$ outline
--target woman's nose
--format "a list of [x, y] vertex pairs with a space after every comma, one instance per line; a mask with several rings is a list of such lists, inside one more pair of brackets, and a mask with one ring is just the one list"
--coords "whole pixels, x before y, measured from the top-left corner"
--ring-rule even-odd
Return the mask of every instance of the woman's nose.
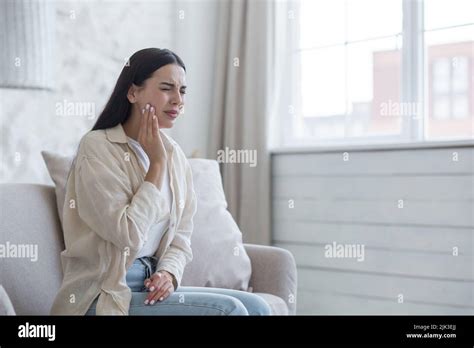
[[179, 91], [173, 94], [172, 103], [177, 104], [182, 104], [182, 100], [183, 100], [181, 93]]

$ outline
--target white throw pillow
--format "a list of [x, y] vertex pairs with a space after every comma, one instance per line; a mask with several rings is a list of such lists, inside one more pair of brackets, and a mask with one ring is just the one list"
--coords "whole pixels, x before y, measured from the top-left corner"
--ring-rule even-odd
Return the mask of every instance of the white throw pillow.
[[[197, 199], [197, 212], [194, 218], [194, 230], [192, 236], [193, 261], [186, 266], [181, 284], [183, 286], [196, 286], [226, 288], [247, 291], [251, 274], [251, 263], [242, 242], [242, 235], [237, 225], [228, 210], [218, 163], [214, 160], [200, 159], [189, 159], [193, 174], [193, 181]], [[75, 156], [65, 156], [42, 150], [42, 155], [52, 179], [56, 186], [57, 209], [62, 223], [62, 210], [65, 198], [65, 189], [69, 172]]]
[[42, 155], [51, 178], [55, 185], [56, 198], [58, 214], [62, 225], [62, 213], [65, 197], [65, 192], [69, 171], [75, 156], [74, 155], [68, 156], [61, 155], [47, 151], [42, 151], [41, 153]]
[[205, 159], [189, 159], [193, 174], [193, 181], [197, 199], [197, 211], [193, 221], [194, 225], [192, 240], [193, 259], [185, 268], [181, 285], [188, 286], [216, 287], [247, 291], [251, 274], [251, 263], [242, 242], [242, 233], [227, 208], [227, 204], [222, 184], [222, 179], [217, 161]]
[[9, 297], [4, 288], [0, 284], [0, 316], [9, 315], [15, 315], [15, 312], [12, 304]]

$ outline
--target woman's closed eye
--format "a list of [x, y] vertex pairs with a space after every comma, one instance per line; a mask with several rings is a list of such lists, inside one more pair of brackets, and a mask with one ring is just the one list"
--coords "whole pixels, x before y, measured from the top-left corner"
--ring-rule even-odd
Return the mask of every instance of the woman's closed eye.
[[[160, 89], [163, 91], [169, 91], [172, 89]], [[183, 90], [182, 89], [181, 94], [185, 94], [187, 93]]]

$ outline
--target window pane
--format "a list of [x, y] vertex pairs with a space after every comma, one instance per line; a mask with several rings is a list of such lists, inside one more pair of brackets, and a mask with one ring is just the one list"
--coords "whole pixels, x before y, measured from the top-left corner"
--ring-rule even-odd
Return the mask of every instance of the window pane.
[[424, 0], [425, 16], [425, 30], [461, 25], [465, 24], [474, 23], [474, 2], [471, 0]]
[[453, 118], [458, 119], [464, 119], [468, 117], [469, 115], [469, 106], [468, 99], [466, 95], [459, 95], [461, 96], [457, 96], [453, 97]]
[[347, 20], [348, 30], [347, 37], [348, 41], [379, 37], [396, 35], [402, 33], [402, 0], [347, 0]]
[[453, 90], [454, 93], [464, 93], [468, 91], [469, 85], [469, 61], [467, 56], [461, 56], [455, 57], [453, 59]]
[[300, 7], [301, 18], [300, 47], [305, 48], [323, 46], [343, 43], [345, 39], [346, 26], [344, 13], [345, 9], [345, 0], [302, 0]]
[[344, 46], [330, 48], [308, 51], [302, 51], [301, 56], [302, 92], [302, 113], [303, 117], [327, 116], [345, 115], [345, 78], [344, 55]]
[[449, 98], [441, 96], [436, 98], [435, 98], [433, 102], [433, 118], [438, 120], [443, 119], [448, 119], [449, 117], [450, 102]]
[[451, 44], [455, 42], [460, 42], [473, 41], [474, 35], [474, 24], [466, 26], [448, 29], [434, 31], [430, 31], [425, 33], [425, 44], [430, 46], [433, 45], [447, 44]]
[[449, 93], [450, 87], [450, 63], [451, 65], [450, 59], [446, 58], [435, 58], [432, 63], [433, 67], [433, 93], [436, 95], [440, 95]]
[[400, 105], [401, 52], [397, 47], [397, 41], [395, 37], [391, 39], [374, 40], [348, 45], [348, 79], [347, 132], [348, 136], [399, 134], [401, 129], [401, 117], [410, 117], [410, 111], [416, 111], [412, 105]]
[[[426, 103], [427, 113], [425, 135], [427, 139], [474, 138], [474, 93], [473, 78], [474, 72], [473, 68], [474, 60], [474, 25], [461, 27], [425, 32], [425, 49], [426, 69], [425, 88], [427, 99]], [[466, 12], [467, 8], [461, 8], [453, 12]]]
[[[401, 129], [401, 117], [396, 113], [399, 107], [400, 95], [402, 8], [402, 0], [313, 0], [302, 0], [300, 10], [301, 14], [299, 54], [301, 65], [301, 83], [299, 112], [294, 119], [296, 137], [310, 139], [315, 142], [322, 139], [340, 139], [374, 135], [399, 134]], [[380, 36], [390, 36], [384, 40]]]

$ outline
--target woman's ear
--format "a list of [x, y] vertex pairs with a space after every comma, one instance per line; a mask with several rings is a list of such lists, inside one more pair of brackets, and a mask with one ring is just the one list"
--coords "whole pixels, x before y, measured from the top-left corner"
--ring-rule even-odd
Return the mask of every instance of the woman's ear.
[[127, 97], [130, 103], [132, 103], [132, 104], [137, 102], [137, 96], [139, 88], [139, 87], [132, 83], [132, 84], [129, 89], [127, 95]]

